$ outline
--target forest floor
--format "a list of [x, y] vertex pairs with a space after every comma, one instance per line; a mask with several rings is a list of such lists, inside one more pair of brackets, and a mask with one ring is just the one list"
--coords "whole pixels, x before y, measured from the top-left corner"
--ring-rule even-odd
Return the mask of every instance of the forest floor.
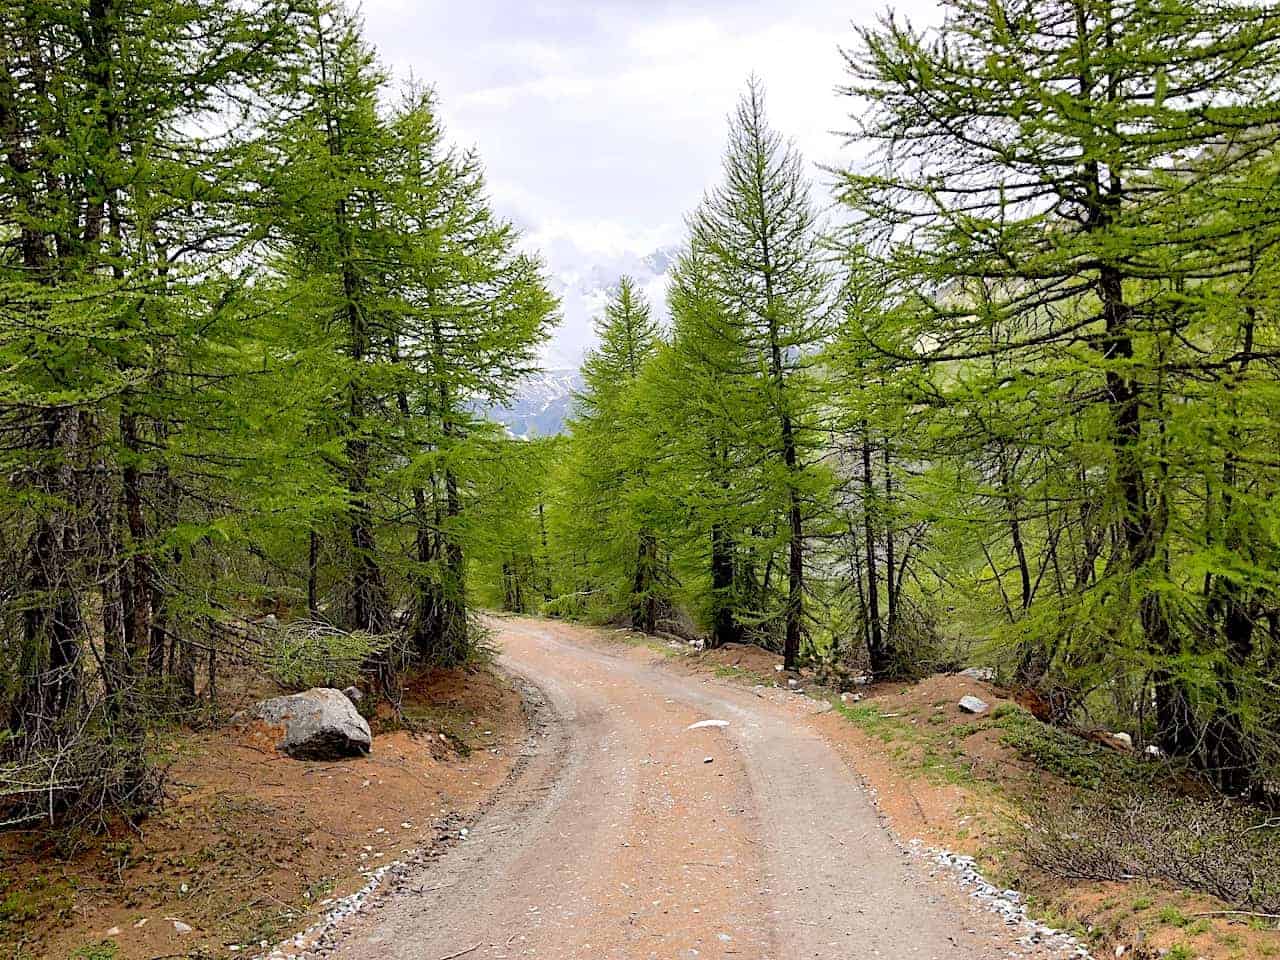
[[[175, 732], [168, 739], [167, 803], [135, 829], [121, 826], [105, 836], [80, 837], [30, 832], [0, 834], [0, 959], [123, 960], [248, 956], [307, 925], [365, 885], [381, 865], [437, 848], [478, 816], [513, 772], [527, 731], [520, 692], [493, 669], [438, 671], [408, 681], [400, 718], [383, 708], [371, 721], [375, 746], [368, 757], [327, 763], [294, 761], [262, 747], [225, 726]], [[221, 708], [232, 710], [279, 691], [232, 675], [222, 682]]]

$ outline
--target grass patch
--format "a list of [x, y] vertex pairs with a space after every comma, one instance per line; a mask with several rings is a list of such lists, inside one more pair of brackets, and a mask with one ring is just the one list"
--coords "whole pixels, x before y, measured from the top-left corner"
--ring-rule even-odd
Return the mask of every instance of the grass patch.
[[1019, 756], [1064, 781], [1083, 790], [1098, 790], [1111, 785], [1149, 782], [1153, 776], [1153, 767], [1117, 751], [1062, 729], [1041, 722], [1021, 707], [1005, 703], [993, 713], [993, 722], [1004, 730], [1002, 742], [1017, 752]]
[[[34, 927], [47, 928], [69, 919], [73, 914], [75, 899], [75, 886], [66, 879], [36, 876], [18, 881], [11, 875], [0, 874], [0, 943], [17, 944], [22, 941], [24, 931], [30, 932]], [[14, 957], [20, 959], [27, 955], [15, 949]]]
[[15, 885], [13, 879], [8, 877], [0, 878], [0, 889], [8, 888], [0, 900], [0, 930], [7, 925], [20, 925], [35, 920], [65, 919], [71, 912], [74, 906], [75, 888], [65, 879], [52, 879], [41, 876], [36, 876], [24, 882], [22, 886]]
[[774, 686], [775, 678], [735, 665], [721, 664], [714, 667], [714, 675], [719, 678], [730, 679], [746, 684], [764, 686]]
[[924, 776], [932, 783], [939, 784], [975, 786], [980, 783], [967, 762], [964, 751], [955, 746], [958, 741], [983, 728], [984, 723], [969, 723], [953, 726], [934, 721], [941, 713], [930, 714], [922, 724], [911, 710], [900, 713], [886, 713], [873, 703], [844, 704], [835, 698], [832, 703], [841, 714], [869, 735], [890, 746], [890, 753], [909, 774]]
[[118, 957], [119, 947], [113, 940], [105, 940], [98, 944], [82, 946], [70, 955], [69, 960], [114, 960]]

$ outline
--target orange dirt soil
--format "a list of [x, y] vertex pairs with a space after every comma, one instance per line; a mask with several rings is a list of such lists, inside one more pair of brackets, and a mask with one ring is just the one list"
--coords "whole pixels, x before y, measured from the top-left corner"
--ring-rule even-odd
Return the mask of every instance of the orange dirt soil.
[[[417, 732], [409, 733], [384, 706], [372, 720], [374, 750], [368, 757], [334, 762], [296, 762], [255, 741], [252, 733], [223, 726], [171, 737], [166, 804], [134, 830], [125, 826], [89, 840], [71, 856], [60, 855], [53, 836], [31, 832], [0, 834], [0, 958], [128, 958], [245, 956], [308, 925], [334, 900], [363, 887], [371, 870], [453, 835], [489, 801], [511, 773], [526, 731], [520, 696], [510, 681], [487, 669], [438, 671], [409, 681], [402, 708]], [[276, 691], [244, 685], [220, 706], [232, 709]]]

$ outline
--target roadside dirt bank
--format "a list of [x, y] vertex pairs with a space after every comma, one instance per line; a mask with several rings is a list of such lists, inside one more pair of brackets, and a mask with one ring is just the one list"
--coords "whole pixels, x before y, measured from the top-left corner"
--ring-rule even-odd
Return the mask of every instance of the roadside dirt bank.
[[[314, 922], [342, 898], [362, 888], [380, 865], [442, 845], [483, 810], [510, 776], [523, 747], [526, 729], [520, 694], [509, 677], [487, 668], [469, 671], [435, 671], [409, 680], [402, 708], [415, 733], [384, 709], [373, 719], [374, 749], [369, 757], [329, 763], [294, 761], [261, 746], [223, 726], [174, 734], [169, 743], [168, 803], [134, 830], [122, 826], [106, 836], [81, 838], [80, 847], [67, 850], [68, 838], [31, 832], [0, 834], [0, 958], [7, 960], [138, 960], [248, 956]], [[221, 705], [227, 711], [271, 691], [248, 682]]]

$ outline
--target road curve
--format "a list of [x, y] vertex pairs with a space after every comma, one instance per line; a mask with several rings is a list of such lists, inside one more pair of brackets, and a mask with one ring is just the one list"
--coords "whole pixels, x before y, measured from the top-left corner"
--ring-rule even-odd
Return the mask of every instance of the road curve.
[[[317, 954], [354, 960], [517, 960], [637, 960], [867, 958], [956, 958], [962, 960], [1032, 956], [1014, 931], [943, 878], [932, 878], [887, 835], [855, 774], [803, 718], [814, 705], [803, 697], [767, 698], [735, 684], [688, 676], [585, 642], [583, 629], [533, 620], [494, 620], [503, 668], [531, 683], [547, 701], [537, 746], [515, 780], [461, 841], [317, 947]], [[726, 720], [728, 725], [686, 729], [705, 719]]]

